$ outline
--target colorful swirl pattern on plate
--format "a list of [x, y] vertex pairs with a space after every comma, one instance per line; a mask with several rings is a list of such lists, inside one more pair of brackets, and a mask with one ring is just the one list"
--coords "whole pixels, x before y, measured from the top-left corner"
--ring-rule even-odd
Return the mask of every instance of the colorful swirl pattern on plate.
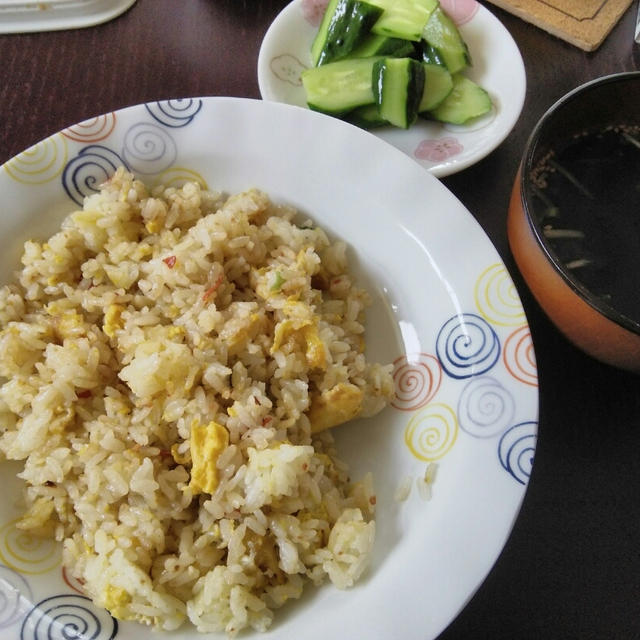
[[453, 316], [447, 320], [440, 330], [436, 344], [436, 353], [445, 373], [454, 378], [462, 379], [483, 373], [491, 369], [499, 358], [501, 347], [499, 339], [495, 331], [489, 323], [481, 317], [473, 313], [466, 313]]
[[471, 379], [464, 388], [459, 400], [458, 409], [458, 418], [462, 430], [473, 436], [482, 438], [491, 437], [502, 432], [511, 425], [515, 410], [515, 401], [512, 394], [499, 382], [490, 376], [479, 376]]
[[530, 476], [535, 452], [537, 423], [530, 421], [517, 424], [510, 428], [502, 435], [499, 445], [499, 455], [502, 466], [521, 484], [526, 484]]
[[48, 572], [61, 565], [61, 549], [52, 539], [36, 537], [15, 527], [17, 520], [12, 520], [0, 527], [0, 560], [9, 567], [24, 574], [34, 575]]
[[60, 133], [70, 139], [84, 144], [102, 141], [110, 136], [115, 126], [117, 117], [114, 112], [90, 119], [76, 125], [69, 127]]
[[99, 185], [106, 180], [114, 173], [118, 166], [127, 165], [123, 158], [116, 152], [103, 145], [91, 145], [84, 148], [65, 165], [62, 175], [62, 184], [66, 193], [78, 206], [82, 206], [84, 198], [98, 191]]
[[147, 103], [145, 107], [155, 120], [161, 124], [170, 127], [176, 128], [186, 126], [191, 123], [202, 107], [202, 100], [196, 99], [177, 99], [175, 100], [161, 101], [153, 103]]
[[414, 414], [409, 421], [405, 431], [405, 441], [412, 454], [419, 459], [426, 462], [430, 462], [438, 460], [445, 456], [455, 443], [458, 435], [458, 420], [452, 408], [445, 404], [437, 403], [431, 403]]
[[49, 597], [35, 604], [24, 619], [20, 632], [20, 640], [113, 640], [118, 632], [118, 623], [105, 610], [95, 606], [91, 600], [85, 596], [71, 594], [62, 594]]
[[[537, 372], [532, 342], [525, 315], [511, 279], [503, 265], [494, 263], [480, 273], [476, 280], [473, 293], [476, 309], [457, 314], [445, 320], [438, 331], [434, 347], [435, 355], [424, 353], [403, 355], [395, 360], [393, 374], [396, 391], [394, 408], [411, 413], [404, 431], [405, 444], [413, 456], [419, 460], [429, 462], [441, 459], [454, 447], [459, 431], [476, 439], [498, 439], [496, 462], [519, 483], [526, 484], [530, 475], [535, 449], [537, 425], [536, 420], [526, 420], [516, 424], [516, 401], [510, 386], [514, 384], [537, 386]], [[462, 385], [455, 409], [436, 401], [443, 376]]]
[[[16, 181], [25, 184], [43, 184], [61, 176], [63, 189], [72, 201], [81, 206], [84, 198], [97, 192], [99, 185], [111, 176], [118, 166], [123, 166], [142, 177], [153, 176], [166, 178], [163, 183], [177, 186], [187, 180], [196, 179], [205, 187], [207, 182], [197, 173], [190, 169], [176, 166], [178, 146], [172, 130], [188, 126], [196, 119], [202, 108], [202, 99], [183, 99], [154, 102], [144, 105], [148, 118], [131, 123], [121, 130], [117, 115], [113, 113], [91, 119], [67, 128], [60, 133], [35, 145], [17, 156], [4, 165], [5, 170]], [[82, 144], [70, 158], [68, 141]], [[111, 145], [117, 140], [121, 140], [120, 144]]]
[[7, 162], [4, 166], [7, 173], [17, 182], [28, 185], [37, 185], [46, 183], [55, 179], [62, 173], [67, 161], [68, 152], [66, 138], [61, 134], [57, 134], [32, 146]]
[[442, 380], [442, 368], [437, 358], [428, 354], [421, 353], [401, 356], [394, 361], [393, 375], [395, 386], [395, 397], [391, 404], [396, 408], [406, 411], [413, 411], [427, 404], [437, 392]]

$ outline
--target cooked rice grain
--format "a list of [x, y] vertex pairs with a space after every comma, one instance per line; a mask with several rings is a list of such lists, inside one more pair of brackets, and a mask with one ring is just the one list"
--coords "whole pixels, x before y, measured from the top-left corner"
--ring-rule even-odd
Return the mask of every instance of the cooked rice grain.
[[149, 189], [121, 168], [46, 242], [27, 241], [17, 282], [0, 289], [0, 418], [0, 452], [6, 459], [23, 460], [27, 507], [18, 527], [63, 542], [64, 564], [85, 583], [87, 594], [117, 617], [174, 630], [188, 618], [202, 632], [268, 628], [275, 608], [301, 595], [305, 580], [319, 585], [327, 576], [339, 589], [353, 585], [365, 568], [374, 540], [372, 476], [350, 485], [346, 466], [337, 458], [331, 433], [321, 430], [353, 417], [377, 414], [394, 392], [389, 367], [367, 363], [364, 357], [364, 311], [370, 300], [349, 275], [345, 243], [331, 243], [320, 227], [294, 225], [295, 210], [272, 203], [264, 193], [252, 190], [227, 198], [189, 183], [179, 188]]

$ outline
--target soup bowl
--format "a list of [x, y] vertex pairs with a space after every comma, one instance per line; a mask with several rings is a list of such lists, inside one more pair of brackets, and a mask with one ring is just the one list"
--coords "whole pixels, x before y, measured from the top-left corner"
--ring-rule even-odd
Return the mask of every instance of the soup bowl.
[[528, 139], [512, 191], [507, 222], [509, 244], [518, 267], [536, 300], [557, 328], [576, 346], [594, 358], [621, 369], [640, 372], [640, 108], [640, 72], [626, 72], [599, 78], [578, 87], [553, 104], [540, 119]]

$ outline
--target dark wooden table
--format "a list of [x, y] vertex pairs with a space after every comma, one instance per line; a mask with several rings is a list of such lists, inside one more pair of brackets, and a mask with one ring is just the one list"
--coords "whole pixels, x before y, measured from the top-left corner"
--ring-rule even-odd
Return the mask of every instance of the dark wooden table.
[[[489, 235], [513, 275], [528, 314], [537, 355], [540, 381], [540, 415], [538, 449], [527, 496], [510, 538], [495, 567], [466, 608], [444, 633], [442, 639], [640, 639], [640, 377], [604, 366], [577, 351], [552, 326], [530, 296], [515, 267], [506, 238], [505, 220], [510, 190], [525, 140], [539, 116], [559, 97], [582, 82], [601, 75], [640, 68], [640, 46], [632, 43], [636, 8], [630, 8], [598, 51], [589, 55], [488, 4], [511, 33], [524, 56], [529, 85], [523, 112], [510, 137], [482, 162], [442, 181], [461, 199]], [[262, 36], [288, 0], [139, 0], [127, 13], [104, 25], [72, 31], [0, 36], [0, 163], [43, 138], [67, 126], [105, 112], [151, 100], [206, 95], [223, 95], [259, 98], [256, 63]]]

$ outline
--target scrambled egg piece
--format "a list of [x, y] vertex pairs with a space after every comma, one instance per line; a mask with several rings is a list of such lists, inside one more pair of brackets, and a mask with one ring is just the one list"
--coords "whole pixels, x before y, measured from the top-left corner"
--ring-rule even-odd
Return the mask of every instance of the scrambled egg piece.
[[124, 262], [117, 266], [115, 265], [105, 264], [103, 267], [104, 271], [111, 282], [115, 286], [126, 290], [138, 279], [139, 273], [139, 266], [132, 262]]
[[234, 355], [244, 349], [249, 341], [253, 340], [260, 332], [265, 330], [267, 322], [267, 318], [261, 313], [253, 313], [249, 318], [247, 325], [240, 328], [228, 337], [228, 347], [230, 355]]
[[292, 339], [300, 342], [304, 350], [308, 365], [312, 368], [318, 368], [323, 370], [327, 368], [326, 352], [322, 341], [319, 336], [317, 328], [317, 317], [308, 305], [301, 302], [289, 300], [285, 305], [283, 311], [288, 318], [278, 323], [275, 329], [273, 344], [271, 348], [272, 354], [288, 341]]
[[192, 423], [190, 446], [192, 463], [191, 476], [189, 486], [194, 494], [205, 493], [213, 494], [218, 485], [219, 479], [216, 464], [219, 457], [229, 444], [229, 434], [224, 426], [213, 421], [205, 425], [200, 425], [196, 422]]
[[126, 619], [128, 613], [126, 607], [132, 600], [131, 595], [124, 589], [108, 584], [103, 595], [103, 605], [115, 618]]
[[84, 320], [83, 316], [74, 311], [66, 311], [60, 316], [56, 318], [56, 327], [58, 332], [62, 338], [72, 338], [84, 334], [84, 328], [83, 326]]
[[181, 337], [185, 334], [185, 330], [184, 327], [180, 326], [173, 326], [168, 329], [167, 334], [169, 338]]
[[363, 392], [359, 387], [350, 383], [339, 383], [333, 387], [312, 398], [308, 414], [311, 425], [311, 432], [315, 433], [348, 421], [358, 416], [362, 410]]
[[121, 315], [124, 310], [123, 305], [112, 304], [107, 307], [104, 315], [103, 330], [108, 337], [113, 338], [115, 335], [116, 330], [121, 329], [122, 325]]
[[71, 338], [80, 336], [85, 333], [84, 322], [84, 317], [72, 309], [64, 308], [66, 306], [54, 300], [45, 307], [47, 314], [51, 316], [56, 331], [61, 338]]
[[145, 225], [146, 230], [151, 234], [155, 234], [161, 230], [163, 226], [162, 220], [156, 219], [148, 221]]
[[191, 457], [190, 452], [188, 453], [181, 454], [179, 449], [180, 445], [178, 443], [174, 443], [170, 448], [170, 452], [173, 459], [177, 464], [183, 464], [181, 465], [187, 464], [191, 462]]
[[310, 367], [314, 368], [318, 368], [325, 371], [327, 367], [326, 356], [324, 345], [318, 334], [317, 327], [314, 325], [305, 327], [302, 334], [306, 344], [305, 356]]
[[271, 350], [272, 354], [290, 339], [300, 340], [305, 351], [305, 356], [310, 367], [325, 370], [327, 366], [325, 349], [322, 341], [319, 336], [315, 323], [306, 323], [300, 324], [300, 321], [288, 319], [279, 323], [276, 328], [274, 335], [274, 340]]

